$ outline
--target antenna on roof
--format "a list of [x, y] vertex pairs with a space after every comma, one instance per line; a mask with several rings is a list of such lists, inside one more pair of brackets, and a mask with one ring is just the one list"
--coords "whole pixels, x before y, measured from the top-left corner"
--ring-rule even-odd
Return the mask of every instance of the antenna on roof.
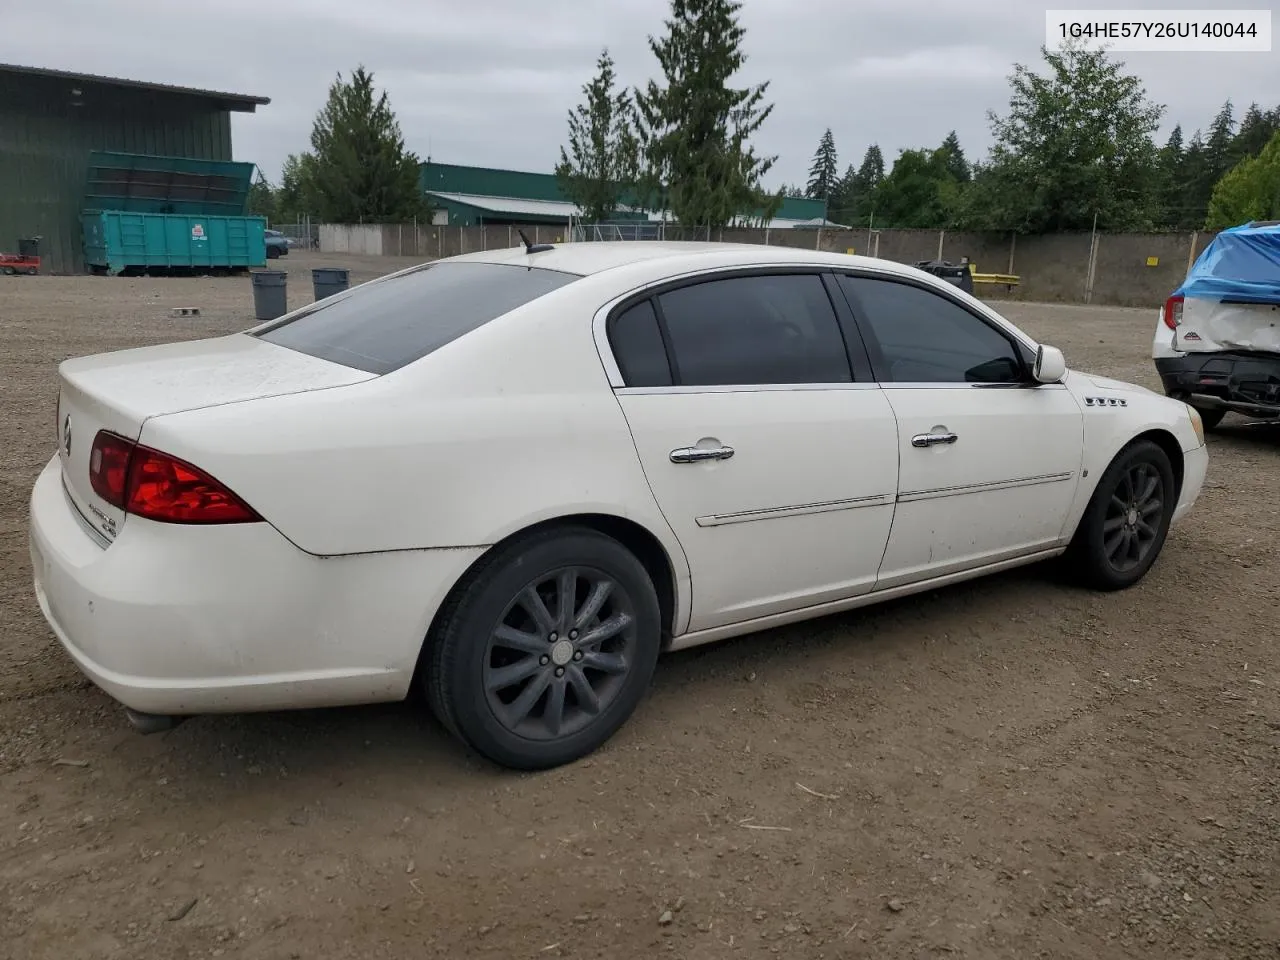
[[517, 232], [526, 249], [526, 254], [531, 254], [549, 251], [556, 249], [553, 244], [535, 244], [530, 241], [522, 228], [517, 228]]

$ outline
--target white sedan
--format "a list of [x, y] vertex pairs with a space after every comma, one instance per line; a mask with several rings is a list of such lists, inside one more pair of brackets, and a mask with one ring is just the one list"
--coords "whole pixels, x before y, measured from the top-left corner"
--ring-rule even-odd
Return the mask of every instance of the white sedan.
[[194, 714], [396, 701], [420, 686], [445, 726], [482, 755], [509, 767], [545, 769], [596, 749], [628, 719], [649, 685], [659, 653], [815, 617], [1066, 554], [1072, 571], [1099, 589], [1125, 588], [1143, 577], [1202, 487], [1207, 461], [1201, 422], [1190, 406], [1139, 387], [1066, 369], [1061, 352], [1037, 343], [981, 302], [920, 270], [880, 260], [769, 246], [624, 242], [494, 250], [430, 263], [375, 280], [240, 334], [69, 360], [60, 366], [56, 453], [37, 480], [31, 500], [31, 549], [39, 606], [71, 658], [145, 730]]

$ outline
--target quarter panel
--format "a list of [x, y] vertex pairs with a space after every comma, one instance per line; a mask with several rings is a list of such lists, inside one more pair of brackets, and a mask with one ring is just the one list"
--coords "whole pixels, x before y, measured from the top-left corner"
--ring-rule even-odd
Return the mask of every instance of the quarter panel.
[[591, 336], [592, 295], [579, 315], [571, 298], [559, 298], [555, 312], [522, 308], [394, 373], [349, 387], [227, 405], [155, 418], [144, 424], [141, 441], [191, 461], [226, 484], [304, 551], [319, 555], [490, 545], [537, 522], [578, 513], [601, 513], [632, 519], [655, 535], [670, 557], [678, 585], [689, 580], [684, 557], [645, 480], [626, 422], [609, 386]]

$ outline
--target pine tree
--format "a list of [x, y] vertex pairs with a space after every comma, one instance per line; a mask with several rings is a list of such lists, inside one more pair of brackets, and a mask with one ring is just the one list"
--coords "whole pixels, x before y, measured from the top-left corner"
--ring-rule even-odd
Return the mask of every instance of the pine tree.
[[838, 175], [838, 158], [831, 129], [827, 128], [821, 138], [810, 168], [805, 194], [809, 198], [827, 200], [829, 205]]
[[867, 148], [857, 173], [859, 184], [864, 190], [873, 190], [885, 177], [885, 164], [881, 150], [876, 143]]
[[850, 164], [838, 179], [832, 193], [832, 198], [828, 205], [828, 219], [844, 225], [853, 225], [857, 217], [856, 208], [856, 184], [857, 172], [854, 167]]
[[1236, 163], [1247, 157], [1257, 156], [1268, 143], [1277, 130], [1277, 119], [1276, 112], [1263, 112], [1257, 103], [1252, 103], [1241, 122], [1232, 145], [1232, 154]]
[[1159, 163], [1161, 181], [1160, 190], [1160, 203], [1162, 210], [1162, 226], [1176, 228], [1182, 226], [1181, 208], [1187, 185], [1183, 181], [1185, 156], [1181, 126], [1176, 124], [1166, 143], [1160, 150]]
[[1235, 127], [1232, 103], [1228, 99], [1213, 120], [1205, 146], [1206, 161], [1214, 174], [1213, 179], [1215, 183], [1232, 164], [1232, 146], [1235, 135]]
[[885, 166], [882, 153], [878, 145], [872, 144], [867, 150], [855, 176], [853, 185], [855, 217], [859, 223], [870, 222], [875, 210], [875, 194], [877, 189], [885, 179]]
[[402, 221], [424, 214], [425, 206], [419, 182], [419, 160], [407, 150], [385, 90], [375, 97], [373, 74], [358, 66], [347, 82], [339, 75], [330, 88], [327, 103], [317, 115], [311, 136], [312, 153], [301, 158], [299, 168], [305, 179], [303, 190], [317, 218], [336, 223]]
[[586, 100], [569, 113], [568, 151], [562, 146], [555, 172], [565, 196], [579, 207], [585, 220], [598, 223], [613, 217], [634, 184], [637, 162], [637, 145], [632, 126], [633, 106], [630, 93], [625, 90], [614, 93], [615, 77], [613, 62], [606, 48], [597, 60], [597, 75], [582, 88]]
[[759, 208], [764, 218], [772, 217], [781, 203], [780, 195], [767, 196], [760, 183], [777, 158], [758, 156], [748, 142], [771, 113], [773, 105], [763, 103], [769, 82], [746, 88], [732, 87], [730, 82], [746, 60], [741, 46], [746, 31], [739, 23], [741, 0], [671, 0], [670, 18], [665, 21], [667, 33], [662, 39], [649, 38], [649, 45], [663, 72], [663, 85], [651, 80], [635, 97], [639, 115], [638, 134], [645, 166], [643, 179], [646, 198], [670, 211], [681, 224], [718, 228]]
[[953, 129], [944, 140], [941, 147], [947, 158], [946, 168], [951, 177], [958, 183], [968, 183], [971, 177], [971, 170], [958, 140], [957, 133]]
[[1201, 130], [1197, 129], [1188, 143], [1183, 155], [1179, 179], [1178, 226], [1183, 229], [1196, 229], [1203, 223], [1207, 207], [1207, 199], [1201, 195], [1201, 184], [1208, 179], [1208, 164]]

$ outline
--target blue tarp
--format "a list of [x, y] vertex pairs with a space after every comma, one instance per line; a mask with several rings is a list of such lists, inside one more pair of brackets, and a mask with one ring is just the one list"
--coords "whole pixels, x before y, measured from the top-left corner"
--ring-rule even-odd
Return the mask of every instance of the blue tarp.
[[1226, 300], [1256, 303], [1280, 303], [1280, 226], [1255, 226], [1248, 224], [1222, 230], [1210, 243], [1195, 262], [1175, 295], [1219, 302]]

